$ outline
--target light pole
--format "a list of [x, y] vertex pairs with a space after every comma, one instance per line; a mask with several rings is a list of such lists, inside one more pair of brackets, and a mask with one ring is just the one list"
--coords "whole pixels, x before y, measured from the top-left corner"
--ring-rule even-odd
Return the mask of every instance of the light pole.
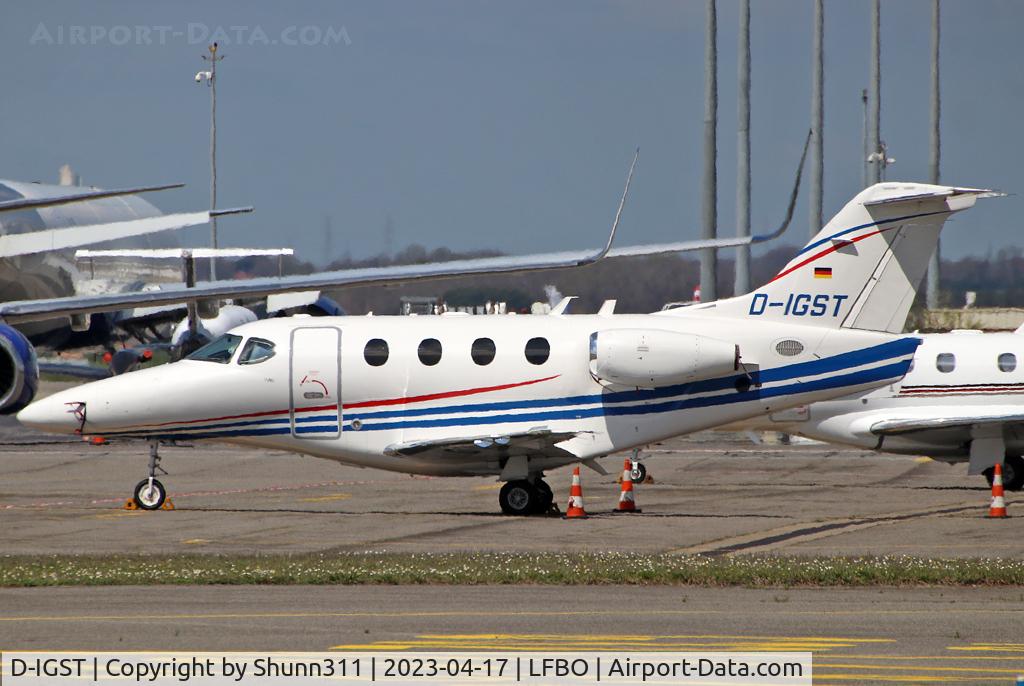
[[[206, 82], [211, 91], [211, 122], [210, 145], [211, 173], [211, 211], [216, 209], [217, 170], [216, 165], [216, 63], [225, 57], [217, 54], [218, 45], [215, 41], [208, 47], [209, 55], [202, 55], [202, 60], [210, 62], [210, 70], [198, 72], [195, 76], [196, 83]], [[211, 248], [218, 248], [217, 225], [217, 219], [212, 215], [210, 219], [211, 237]], [[210, 257], [210, 280], [216, 280], [216, 258]]]

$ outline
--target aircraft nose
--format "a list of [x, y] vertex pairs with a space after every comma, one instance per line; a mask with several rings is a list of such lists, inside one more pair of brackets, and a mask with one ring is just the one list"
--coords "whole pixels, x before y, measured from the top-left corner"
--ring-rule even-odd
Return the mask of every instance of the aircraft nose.
[[31, 428], [44, 431], [58, 433], [73, 433], [81, 427], [80, 413], [85, 403], [69, 402], [59, 394], [35, 401], [17, 413], [16, 417], [20, 423]]

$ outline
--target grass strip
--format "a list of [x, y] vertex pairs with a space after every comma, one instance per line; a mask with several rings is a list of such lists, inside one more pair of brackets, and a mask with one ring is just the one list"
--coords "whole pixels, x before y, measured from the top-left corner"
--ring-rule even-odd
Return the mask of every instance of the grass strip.
[[351, 553], [308, 555], [241, 555], [0, 556], [0, 587], [139, 585], [454, 584], [516, 584], [583, 585], [616, 584], [770, 587], [815, 586], [908, 586], [931, 585], [962, 586], [1024, 586], [1024, 560], [990, 558], [942, 559], [902, 556], [880, 557], [792, 557], [758, 556], [716, 557], [621, 553], [525, 553], [481, 552], [428, 554], [402, 553]]

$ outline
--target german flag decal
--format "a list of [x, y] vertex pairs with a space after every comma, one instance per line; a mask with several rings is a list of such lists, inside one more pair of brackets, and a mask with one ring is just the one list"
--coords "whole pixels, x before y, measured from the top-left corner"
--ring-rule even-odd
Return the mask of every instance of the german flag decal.
[[814, 270], [814, 278], [827, 279], [832, 279], [832, 268], [828, 267], [815, 267]]

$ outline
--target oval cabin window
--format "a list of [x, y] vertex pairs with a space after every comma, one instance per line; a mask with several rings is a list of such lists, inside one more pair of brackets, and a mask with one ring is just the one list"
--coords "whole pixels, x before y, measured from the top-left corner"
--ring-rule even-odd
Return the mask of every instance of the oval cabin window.
[[473, 360], [477, 365], [484, 366], [490, 364], [496, 356], [496, 347], [494, 341], [488, 338], [479, 338], [472, 343], [471, 352], [471, 356]]
[[439, 340], [431, 338], [422, 341], [419, 346], [418, 351], [418, 356], [421, 363], [427, 366], [432, 366], [438, 364], [442, 355], [442, 346]]
[[951, 353], [939, 353], [936, 358], [936, 367], [939, 372], [944, 373], [949, 373], [955, 370], [956, 362], [955, 355]]
[[364, 348], [364, 358], [367, 364], [377, 367], [385, 364], [389, 357], [389, 348], [387, 342], [382, 339], [371, 339], [366, 344]]
[[1011, 353], [1001, 353], [998, 357], [997, 361], [998, 369], [1003, 372], [1011, 372], [1015, 370], [1017, 365], [1017, 360], [1015, 354]]
[[548, 360], [550, 353], [550, 345], [546, 338], [537, 337], [529, 340], [526, 345], [525, 350], [525, 357], [531, 364], [538, 365], [542, 365]]

